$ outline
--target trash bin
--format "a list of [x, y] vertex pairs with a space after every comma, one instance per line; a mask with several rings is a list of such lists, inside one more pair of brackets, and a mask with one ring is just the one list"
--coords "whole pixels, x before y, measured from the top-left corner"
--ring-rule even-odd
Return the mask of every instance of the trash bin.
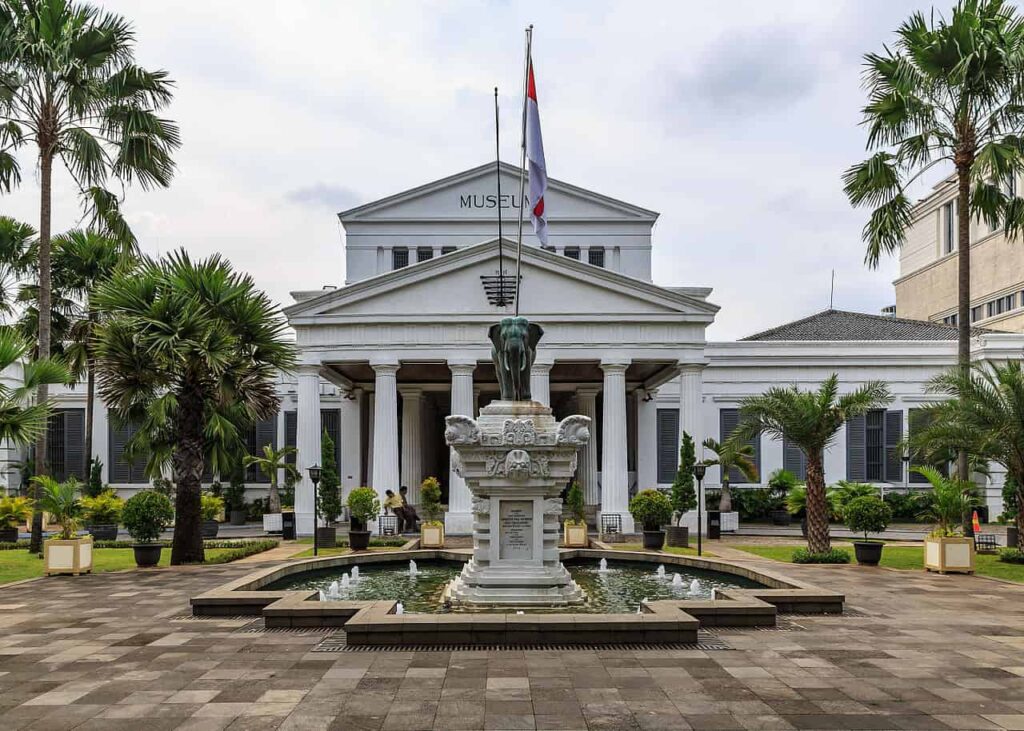
[[296, 540], [296, 520], [294, 511], [282, 511], [282, 538], [285, 540]]
[[720, 539], [721, 535], [721, 511], [707, 511], [708, 520], [707, 531], [707, 537], [710, 539]]

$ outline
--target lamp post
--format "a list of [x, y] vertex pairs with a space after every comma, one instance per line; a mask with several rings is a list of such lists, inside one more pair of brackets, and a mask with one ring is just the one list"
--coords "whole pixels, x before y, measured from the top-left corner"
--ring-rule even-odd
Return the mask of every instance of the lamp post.
[[698, 483], [697, 490], [697, 497], [698, 501], [697, 510], [698, 514], [697, 523], [697, 546], [698, 556], [702, 556], [702, 525], [703, 521], [702, 512], [702, 480], [704, 479], [707, 467], [703, 462], [694, 464], [693, 473]]
[[909, 467], [911, 458], [909, 452], [905, 452], [902, 456], [904, 481], [905, 494], [909, 492]]
[[321, 468], [317, 463], [308, 468], [308, 474], [314, 488], [314, 557], [318, 556], [318, 524], [319, 520], [318, 511], [318, 484], [321, 478]]

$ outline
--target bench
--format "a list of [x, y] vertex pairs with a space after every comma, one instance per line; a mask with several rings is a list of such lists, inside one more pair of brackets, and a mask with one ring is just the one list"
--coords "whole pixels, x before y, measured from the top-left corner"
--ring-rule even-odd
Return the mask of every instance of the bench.
[[974, 537], [976, 552], [994, 552], [998, 550], [998, 542], [995, 534], [987, 533], [977, 533]]

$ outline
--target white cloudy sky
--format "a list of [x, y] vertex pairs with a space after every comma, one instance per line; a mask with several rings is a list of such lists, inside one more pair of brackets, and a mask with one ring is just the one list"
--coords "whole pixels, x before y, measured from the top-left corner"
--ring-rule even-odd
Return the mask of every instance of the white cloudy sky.
[[[179, 88], [168, 116], [180, 122], [184, 143], [173, 188], [154, 192], [129, 191], [125, 207], [147, 253], [160, 253], [182, 246], [199, 255], [221, 251], [282, 303], [289, 303], [288, 291], [340, 283], [344, 276], [343, 239], [334, 212], [493, 160], [491, 93], [496, 84], [506, 92], [504, 127], [514, 129], [517, 111], [511, 97], [521, 82], [522, 27], [534, 22], [536, 64], [549, 173], [554, 177], [662, 212], [655, 233], [654, 271], [656, 283], [714, 286], [713, 300], [723, 307], [709, 337], [729, 340], [827, 307], [831, 269], [836, 269], [836, 307], [874, 312], [893, 301], [894, 260], [871, 272], [863, 266], [860, 232], [866, 214], [851, 210], [841, 192], [840, 172], [864, 155], [859, 119], [861, 55], [891, 40], [891, 32], [912, 9], [928, 6], [904, 0], [673, 2], [343, 2], [304, 0], [187, 0], [178, 3], [108, 0], [103, 4], [135, 21], [141, 64], [169, 69]], [[37, 215], [37, 182], [30, 172], [21, 191], [0, 201], [2, 211], [33, 221]], [[59, 180], [56, 201], [56, 229], [74, 225], [80, 213], [67, 180]], [[502, 157], [515, 162], [517, 141], [507, 134]]]

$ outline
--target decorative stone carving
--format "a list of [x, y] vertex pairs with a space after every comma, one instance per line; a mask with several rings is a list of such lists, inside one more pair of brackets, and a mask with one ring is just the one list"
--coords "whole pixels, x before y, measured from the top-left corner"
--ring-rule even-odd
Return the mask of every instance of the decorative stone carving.
[[511, 479], [518, 481], [529, 479], [532, 469], [532, 465], [530, 456], [526, 451], [519, 449], [514, 449], [507, 453], [504, 466], [504, 474]]
[[589, 425], [591, 420], [588, 417], [580, 415], [572, 415], [560, 422], [557, 431], [556, 444], [562, 444], [580, 446], [587, 444], [591, 437]]
[[486, 514], [490, 512], [490, 501], [487, 499], [479, 497], [472, 497], [472, 512], [476, 514]]
[[450, 445], [472, 445], [480, 443], [480, 431], [476, 422], [472, 419], [465, 416], [453, 415], [446, 418], [446, 426], [445, 435], [446, 443]]
[[524, 446], [536, 444], [536, 431], [534, 425], [531, 421], [520, 419], [509, 419], [504, 421], [503, 433], [504, 443], [507, 445]]
[[552, 515], [561, 516], [563, 508], [562, 500], [559, 498], [547, 498], [544, 503], [544, 515]]
[[458, 451], [453, 451], [451, 455], [450, 465], [452, 470], [457, 475], [464, 478], [462, 461], [461, 456]]

